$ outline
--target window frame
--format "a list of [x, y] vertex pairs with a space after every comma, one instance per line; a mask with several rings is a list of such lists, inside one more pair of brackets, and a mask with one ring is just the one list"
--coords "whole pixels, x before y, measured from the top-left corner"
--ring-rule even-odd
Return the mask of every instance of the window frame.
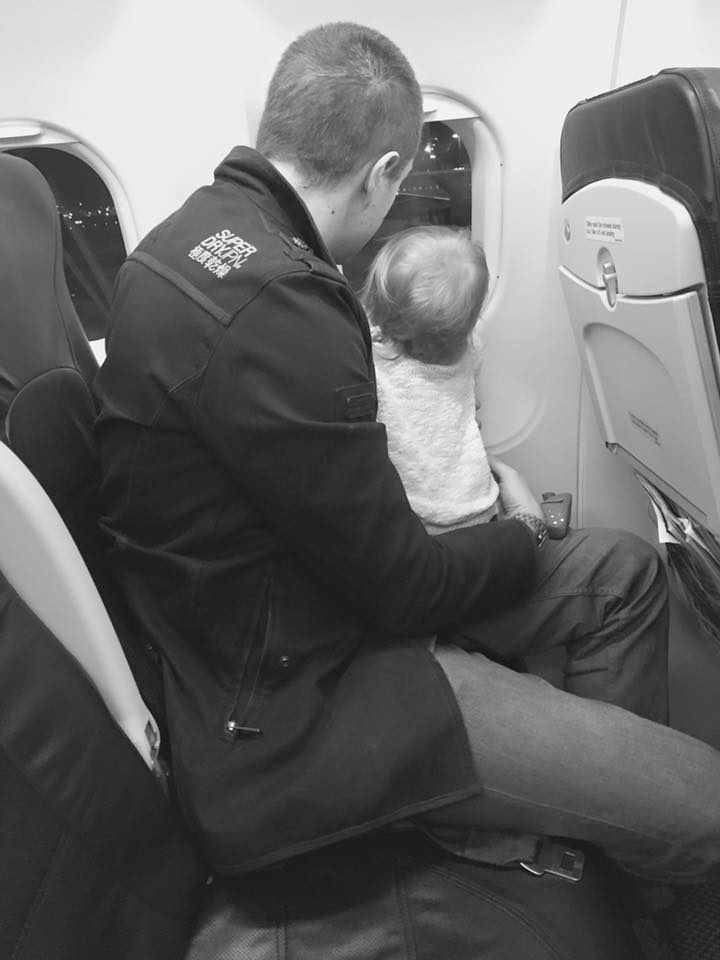
[[490, 302], [500, 279], [503, 226], [504, 192], [504, 166], [500, 141], [488, 117], [468, 101], [442, 88], [422, 86], [424, 124], [437, 121], [445, 124], [459, 136], [468, 154], [471, 171], [471, 234], [484, 248], [490, 275], [490, 287], [484, 310]]
[[137, 245], [139, 238], [135, 220], [126, 191], [114, 169], [100, 152], [71, 131], [59, 126], [42, 121], [21, 119], [13, 120], [0, 120], [0, 151], [36, 147], [51, 147], [76, 156], [88, 165], [100, 178], [107, 188], [113, 202], [125, 248], [129, 252]]
[[[471, 234], [484, 248], [490, 272], [490, 286], [486, 307], [492, 299], [501, 274], [504, 196], [504, 165], [499, 137], [487, 116], [464, 98], [442, 88], [422, 85], [423, 107], [423, 123], [441, 121], [459, 135], [470, 159], [471, 173]], [[65, 151], [81, 159], [102, 179], [112, 198], [125, 248], [128, 252], [135, 248], [139, 240], [138, 230], [126, 190], [114, 169], [100, 151], [69, 129], [38, 119], [0, 119], [0, 151], [31, 147], [51, 147]]]
[[[1, 119], [0, 124], [0, 152], [23, 148], [52, 148], [71, 154], [87, 164], [102, 181], [110, 194], [115, 210], [122, 240], [127, 253], [135, 248], [139, 240], [137, 227], [127, 193], [113, 167], [97, 149], [68, 129], [36, 119]], [[105, 356], [104, 338], [89, 341], [100, 364]]]

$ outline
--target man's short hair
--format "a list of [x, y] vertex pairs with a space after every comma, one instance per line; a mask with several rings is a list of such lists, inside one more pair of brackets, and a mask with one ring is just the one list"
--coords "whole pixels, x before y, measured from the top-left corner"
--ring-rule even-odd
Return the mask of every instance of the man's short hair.
[[396, 346], [401, 353], [426, 363], [448, 365], [458, 362], [467, 348], [488, 291], [489, 275], [483, 248], [473, 240], [469, 230], [435, 226], [422, 226], [399, 232], [390, 238], [375, 257], [360, 296], [371, 323], [376, 327], [381, 339]]
[[272, 77], [257, 137], [257, 149], [269, 159], [290, 162], [308, 179], [308, 185], [335, 183], [357, 170], [365, 163], [393, 150], [399, 153], [398, 173], [414, 156], [418, 148], [422, 124], [422, 95], [412, 67], [397, 46], [377, 31], [357, 24], [342, 22], [319, 26], [303, 34], [286, 49]]

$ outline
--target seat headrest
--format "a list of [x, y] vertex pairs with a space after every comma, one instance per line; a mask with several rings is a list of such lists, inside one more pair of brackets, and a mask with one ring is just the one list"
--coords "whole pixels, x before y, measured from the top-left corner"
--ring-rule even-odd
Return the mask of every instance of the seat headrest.
[[87, 509], [95, 494], [97, 461], [92, 433], [95, 409], [89, 386], [98, 365], [73, 305], [65, 279], [60, 222], [55, 200], [47, 181], [30, 162], [0, 152], [0, 437], [26, 464], [50, 496], [84, 553], [87, 541], [95, 543], [95, 513]]
[[720, 337], [720, 67], [704, 68], [671, 68], [576, 104], [564, 119], [560, 149], [563, 201], [590, 183], [611, 178], [640, 180], [657, 187], [687, 208], [698, 233], [706, 276], [709, 302], [716, 330]]
[[4, 423], [7, 412], [16, 394], [28, 383], [40, 375], [57, 368], [73, 368], [89, 383], [97, 369], [97, 363], [78, 318], [65, 281], [60, 225], [55, 199], [44, 177], [28, 161], [0, 152], [0, 423]]

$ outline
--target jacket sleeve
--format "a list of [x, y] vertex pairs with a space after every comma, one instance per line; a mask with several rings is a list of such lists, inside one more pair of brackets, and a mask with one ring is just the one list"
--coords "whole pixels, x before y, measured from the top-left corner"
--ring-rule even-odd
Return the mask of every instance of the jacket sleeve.
[[369, 412], [364, 419], [354, 418], [375, 388], [365, 339], [343, 283], [300, 272], [276, 278], [233, 319], [207, 366], [196, 408], [197, 428], [283, 543], [339, 596], [355, 606], [381, 631], [409, 635], [427, 634], [508, 605], [528, 591], [535, 571], [535, 548], [524, 525], [516, 521], [497, 522], [430, 537], [410, 507], [396, 471], [388, 457], [385, 429]]

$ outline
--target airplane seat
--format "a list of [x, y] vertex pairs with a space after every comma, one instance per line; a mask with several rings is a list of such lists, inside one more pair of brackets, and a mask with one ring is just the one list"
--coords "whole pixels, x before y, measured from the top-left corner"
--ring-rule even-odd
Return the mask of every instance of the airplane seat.
[[136, 640], [132, 619], [106, 565], [104, 539], [97, 521], [97, 488], [99, 464], [92, 431], [96, 412], [90, 385], [99, 367], [76, 312], [65, 279], [60, 221], [53, 193], [41, 173], [28, 161], [0, 152], [0, 389], [0, 437], [31, 471], [55, 505], [79, 549], [117, 629], [132, 670], [153, 713], [164, 733], [164, 705], [160, 671], [150, 650]]
[[[203, 899], [207, 872], [181, 819], [77, 662], [33, 611], [6, 576], [8, 549], [0, 561], [0, 956], [17, 960], [100, 960], [183, 960], [195, 916]], [[6, 522], [13, 506], [2, 494], [0, 543], [19, 530]], [[8, 458], [16, 461], [21, 481], [34, 480], [12, 453], [0, 445], [3, 476]]]
[[360, 837], [290, 859], [284, 865], [214, 885], [185, 960], [279, 960], [280, 956], [301, 960], [408, 960], [439, 958], [450, 960], [579, 960], [641, 960], [644, 956], [626, 918], [616, 873], [596, 852], [578, 884], [551, 876], [537, 877], [520, 870], [487, 867], [450, 855], [418, 831]]
[[720, 534], [720, 357], [717, 349], [720, 326], [720, 68], [694, 69], [673, 68], [576, 104], [566, 116], [560, 141], [562, 189], [560, 279], [596, 415], [606, 443], [692, 520]]
[[[562, 193], [560, 252], [560, 278], [589, 393], [604, 444], [633, 468], [655, 503], [657, 490], [678, 521], [677, 530], [697, 547], [687, 584], [672, 558], [686, 547], [680, 538], [668, 544], [668, 564], [689, 607], [695, 609], [699, 633], [703, 631], [703, 615], [717, 635], [720, 613], [715, 601], [718, 571], [715, 550], [720, 529], [720, 122], [720, 68], [670, 68], [574, 105], [563, 121], [560, 150]], [[718, 912], [706, 909], [704, 889], [687, 889], [685, 906], [665, 916], [672, 945], [694, 960], [719, 956]], [[717, 903], [717, 883], [706, 886]]]
[[92, 494], [97, 461], [91, 432], [95, 413], [89, 385], [97, 370], [97, 363], [81, 326], [65, 282], [60, 224], [54, 197], [45, 179], [28, 161], [0, 153], [0, 329], [3, 343], [0, 353], [0, 419], [2, 438], [26, 464], [44, 487], [78, 542], [89, 538], [85, 502]]
[[64, 279], [59, 223], [54, 199], [43, 177], [26, 161], [0, 153], [0, 427], [4, 442], [0, 449], [0, 956], [28, 960], [51, 955], [57, 960], [147, 960], [182, 960], [204, 892], [207, 871], [184, 825], [162, 791], [158, 725], [142, 699], [96, 584], [102, 573], [102, 549], [94, 508], [97, 461], [92, 436], [95, 411], [88, 384], [98, 366], [77, 318]]

